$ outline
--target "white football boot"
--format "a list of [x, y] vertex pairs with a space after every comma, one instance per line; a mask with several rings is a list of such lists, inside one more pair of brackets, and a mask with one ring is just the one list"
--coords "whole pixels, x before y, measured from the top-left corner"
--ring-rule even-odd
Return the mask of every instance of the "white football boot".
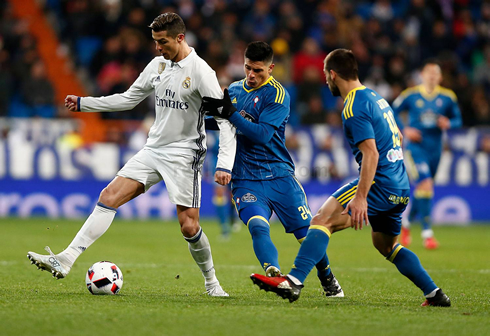
[[51, 255], [43, 255], [33, 252], [28, 252], [27, 256], [31, 262], [31, 264], [35, 264], [38, 268], [38, 269], [50, 271], [54, 278], [59, 279], [66, 277], [69, 272], [71, 268], [61, 263], [47, 245], [44, 249]]
[[230, 295], [224, 291], [220, 285], [219, 282], [214, 282], [216, 283], [206, 284], [205, 285], [207, 295], [214, 297], [227, 297]]

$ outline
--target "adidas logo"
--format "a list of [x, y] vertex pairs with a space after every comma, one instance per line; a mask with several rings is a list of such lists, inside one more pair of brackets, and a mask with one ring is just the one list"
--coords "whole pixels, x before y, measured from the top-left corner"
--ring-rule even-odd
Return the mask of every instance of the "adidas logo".
[[84, 252], [86, 249], [86, 247], [82, 246], [78, 246], [78, 249], [82, 252]]
[[233, 104], [236, 104], [237, 102], [237, 100], [235, 96], [232, 101]]
[[210, 269], [202, 271], [203, 273], [207, 273], [213, 270], [214, 270], [214, 266], [210, 268]]

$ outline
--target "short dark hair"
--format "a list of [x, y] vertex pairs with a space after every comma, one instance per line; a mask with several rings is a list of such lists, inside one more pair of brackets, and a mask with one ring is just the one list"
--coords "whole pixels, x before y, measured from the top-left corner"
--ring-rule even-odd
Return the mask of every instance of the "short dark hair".
[[344, 80], [358, 80], [358, 65], [355, 57], [352, 51], [347, 49], [335, 49], [327, 55], [325, 63], [325, 67], [327, 71], [333, 70]]
[[249, 43], [245, 51], [245, 57], [249, 59], [254, 62], [272, 63], [273, 59], [273, 50], [270, 45], [265, 42], [259, 41], [256, 41]]
[[168, 35], [174, 38], [181, 34], [185, 34], [186, 28], [184, 23], [182, 19], [178, 14], [174, 13], [163, 13], [156, 17], [153, 21], [149, 26], [154, 32], [167, 31]]
[[436, 65], [440, 67], [441, 67], [440, 61], [435, 58], [429, 58], [425, 60], [424, 61], [420, 69], [421, 70], [422, 70], [428, 65]]

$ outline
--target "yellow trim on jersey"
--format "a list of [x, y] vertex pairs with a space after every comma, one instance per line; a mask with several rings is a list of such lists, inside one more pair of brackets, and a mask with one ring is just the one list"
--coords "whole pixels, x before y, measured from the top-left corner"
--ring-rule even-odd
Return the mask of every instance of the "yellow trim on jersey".
[[232, 196], [231, 199], [232, 203], [235, 208], [236, 213], [239, 214], [238, 208], [237, 208], [235, 200], [234, 200]]
[[298, 241], [300, 244], [304, 241], [306, 237], [305, 237], [298, 239]]
[[410, 150], [408, 150], [404, 152], [404, 160], [409, 176], [410, 177], [414, 180], [418, 180], [419, 176], [417, 168], [412, 156]]
[[434, 192], [430, 190], [417, 190], [417, 188], [414, 192], [414, 197], [417, 198], [432, 198], [434, 194]]
[[342, 194], [337, 198], [337, 201], [342, 204], [341, 202], [347, 197], [349, 197], [351, 194], [356, 192], [357, 186], [356, 184], [355, 186], [348, 190]]
[[282, 86], [277, 80], [273, 79], [270, 84], [276, 88], [276, 95], [275, 102], [281, 104], [284, 102], [285, 93], [285, 89]]
[[440, 94], [446, 96], [448, 96], [453, 102], [457, 102], [457, 97], [455, 93], [451, 89], [443, 88], [445, 87], [440, 87]]
[[400, 96], [403, 96], [404, 99], [408, 96], [414, 93], [418, 93], [419, 91], [419, 90], [418, 86], [414, 86], [406, 89], [401, 92]]
[[266, 85], [270, 83], [269, 82], [273, 80], [273, 76], [270, 76], [265, 82], [258, 87], [256, 88], [248, 89], [245, 87], [246, 79], [243, 80], [243, 85], [242, 83], [243, 89], [248, 93], [257, 90]]
[[[351, 117], [353, 117], [353, 109], [352, 109], [355, 97], [357, 91], [362, 90], [363, 90], [367, 87], [363, 86], [361, 86], [353, 89], [348, 93], [344, 101], [344, 103], [346, 102], [348, 98], [349, 100], [346, 105], [343, 112], [344, 114], [344, 118], [347, 119]], [[350, 99], [349, 97], [350, 96], [351, 96]]]
[[394, 251], [393, 251], [391, 255], [388, 259], [390, 262], [394, 262], [393, 261], [398, 253], [403, 247], [402, 245], [398, 245]]
[[418, 86], [420, 94], [427, 100], [433, 100], [440, 92], [441, 87], [440, 86], [436, 86], [432, 92], [432, 93], [429, 94], [426, 89], [424, 85], [422, 85], [422, 84]]
[[249, 219], [246, 225], [247, 225], [248, 228], [249, 223], [252, 219], [256, 219], [254, 218], [260, 219], [267, 223], [270, 226], [269, 222], [262, 216], [256, 215], [258, 216], [254, 216]]
[[344, 117], [344, 119], [347, 119], [348, 118], [347, 113], [348, 107], [350, 103], [351, 99], [350, 94], [351, 96], [350, 92], [346, 97], [346, 99], [344, 101], [345, 106], [342, 112], [342, 113]]
[[306, 194], [301, 184], [298, 179], [294, 176], [293, 177], [293, 178], [297, 183], [301, 189], [305, 197], [306, 204], [308, 207], [308, 202]]
[[321, 225], [312, 225], [309, 227], [309, 231], [310, 230], [314, 229], [322, 231], [328, 235], [328, 237], [331, 237], [331, 234], [329, 230], [325, 227]]

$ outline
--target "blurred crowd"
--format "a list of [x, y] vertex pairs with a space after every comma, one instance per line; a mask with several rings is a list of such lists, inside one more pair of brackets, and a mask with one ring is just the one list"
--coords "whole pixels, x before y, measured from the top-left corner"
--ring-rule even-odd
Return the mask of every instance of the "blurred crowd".
[[[400, 0], [352, 1], [330, 0], [196, 0], [43, 0], [41, 4], [61, 43], [60, 48], [70, 53], [80, 78], [91, 95], [108, 95], [126, 90], [150, 60], [156, 55], [148, 26], [159, 13], [171, 11], [181, 15], [187, 26], [186, 40], [216, 72], [223, 87], [243, 77], [243, 51], [249, 41], [262, 40], [271, 44], [275, 53], [273, 76], [288, 89], [292, 99], [290, 123], [294, 126], [324, 123], [339, 125], [342, 100], [332, 97], [326, 85], [322, 70], [324, 58], [329, 51], [340, 47], [352, 49], [359, 62], [360, 79], [366, 85], [376, 90], [391, 102], [406, 88], [419, 83], [418, 70], [425, 58], [434, 57], [441, 62], [444, 79], [442, 85], [455, 91], [462, 111], [464, 126], [490, 126], [490, 1], [478, 0]], [[37, 116], [51, 118], [64, 116], [66, 112], [54, 98], [55, 89], [46, 74], [45, 66], [37, 50], [37, 42], [29, 32], [28, 22], [14, 18], [8, 0], [0, 5], [0, 116]], [[154, 109], [150, 100], [125, 113], [103, 113], [102, 118], [120, 118], [142, 120]]]

